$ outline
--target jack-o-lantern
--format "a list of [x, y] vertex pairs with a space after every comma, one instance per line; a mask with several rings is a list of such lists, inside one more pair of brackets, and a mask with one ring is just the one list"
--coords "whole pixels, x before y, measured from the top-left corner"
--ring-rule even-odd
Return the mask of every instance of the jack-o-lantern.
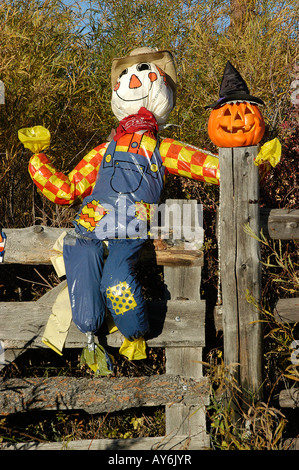
[[265, 104], [262, 100], [251, 95], [245, 82], [238, 71], [234, 68], [232, 64], [228, 61], [225, 68], [220, 88], [219, 96], [219, 100], [205, 107], [206, 109], [210, 108], [212, 109], [208, 123], [208, 130], [209, 136], [213, 143], [220, 147], [237, 147], [257, 145], [263, 137], [265, 130], [265, 123], [257, 104]]
[[219, 147], [237, 147], [257, 145], [263, 137], [265, 129], [265, 124], [261, 113], [257, 105], [249, 102], [237, 102], [235, 103], [226, 103], [223, 105], [212, 110], [208, 122], [208, 130], [209, 136], [212, 142]]

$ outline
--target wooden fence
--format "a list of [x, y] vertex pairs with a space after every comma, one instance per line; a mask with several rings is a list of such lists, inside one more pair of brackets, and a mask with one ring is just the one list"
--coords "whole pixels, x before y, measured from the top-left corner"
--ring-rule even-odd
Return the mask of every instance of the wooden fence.
[[[220, 328], [223, 332], [224, 350], [224, 357], [227, 365], [235, 364], [235, 376], [243, 391], [248, 391], [249, 396], [254, 395], [256, 399], [263, 399], [263, 332], [259, 309], [261, 297], [261, 265], [260, 244], [257, 238], [251, 234], [259, 236], [262, 228], [264, 233], [274, 239], [283, 240], [299, 240], [299, 210], [292, 210], [280, 209], [272, 210], [259, 208], [259, 180], [258, 169], [253, 163], [258, 151], [258, 147], [220, 148], [219, 156], [221, 180], [220, 185], [220, 194], [218, 240], [222, 301], [221, 306], [216, 309], [217, 324], [222, 323]], [[282, 322], [299, 322], [299, 298], [279, 299], [274, 311], [276, 319]], [[280, 406], [298, 406], [298, 389], [284, 390], [280, 395]], [[248, 301], [246, 293], [254, 298], [254, 303]]]
[[[222, 298], [222, 303], [220, 308], [224, 343], [224, 352], [226, 364], [239, 364], [236, 368], [236, 378], [243, 390], [247, 390], [257, 398], [262, 398], [263, 391], [262, 386], [263, 379], [262, 360], [262, 326], [259, 309], [249, 302], [246, 293], [253, 297], [258, 306], [261, 299], [261, 266], [260, 243], [254, 236], [250, 236], [249, 232], [260, 237], [260, 230], [273, 239], [299, 239], [299, 210], [290, 211], [283, 209], [259, 209], [259, 168], [253, 164], [259, 148], [255, 147], [224, 148], [220, 149], [219, 156], [221, 180], [219, 213], [218, 242]], [[280, 300], [276, 307], [277, 315], [281, 315], [286, 308], [298, 305], [298, 299]]]
[[[164, 375], [131, 378], [121, 377], [86, 378], [76, 379], [71, 377], [40, 379], [10, 379], [0, 381], [0, 415], [35, 410], [49, 410], [82, 409], [91, 414], [117, 411], [142, 406], [165, 406], [166, 422], [166, 437], [135, 440], [102, 440], [84, 443], [70, 443], [68, 448], [80, 448], [84, 446], [101, 449], [121, 448], [148, 449], [177, 449], [187, 447], [191, 449], [200, 449], [209, 447], [206, 430], [205, 408], [209, 401], [209, 384], [202, 372], [202, 350], [205, 345], [205, 302], [200, 299], [201, 271], [204, 259], [201, 246], [189, 248], [185, 242], [171, 244], [159, 240], [146, 248], [142, 255], [144, 262], [153, 257], [164, 269], [165, 301], [150, 303], [151, 337], [146, 341], [149, 347], [164, 347], [166, 352], [166, 371]], [[0, 336], [6, 364], [29, 348], [44, 347], [41, 338], [55, 300], [64, 283], [62, 283], [35, 302], [0, 302]], [[6, 229], [7, 241], [5, 263], [30, 264], [49, 264], [51, 257], [55, 255], [52, 246], [63, 230], [49, 227], [36, 226], [23, 229]], [[65, 344], [65, 348], [80, 348], [86, 346], [86, 337], [72, 324]], [[105, 337], [108, 347], [119, 348], [124, 340], [119, 331]], [[21, 448], [35, 448], [35, 444], [21, 445]], [[183, 201], [170, 200], [168, 204], [182, 204]], [[59, 444], [48, 444], [53, 448], [59, 448]], [[196, 200], [188, 203], [196, 207]], [[181, 220], [172, 223], [183, 224]]]
[[[143, 252], [144, 262], [151, 256], [164, 268], [165, 301], [150, 303], [153, 334], [147, 342], [149, 347], [163, 347], [166, 351], [166, 373], [161, 376], [128, 378], [124, 377], [81, 379], [68, 378], [28, 379], [8, 379], [0, 381], [0, 411], [2, 415], [39, 409], [45, 410], [83, 409], [90, 413], [110, 412], [141, 406], [165, 406], [166, 420], [166, 432], [164, 437], [132, 440], [100, 440], [68, 444], [68, 448], [117, 449], [201, 449], [209, 447], [206, 425], [206, 407], [209, 402], [209, 383], [202, 370], [202, 350], [205, 345], [205, 303], [200, 297], [201, 270], [204, 262], [204, 253], [198, 246], [191, 250], [183, 243], [172, 245], [166, 242], [154, 241], [153, 245]], [[252, 392], [259, 393], [262, 377], [261, 329], [257, 310], [247, 302], [245, 294], [247, 288], [258, 300], [260, 296], [260, 262], [259, 245], [255, 239], [245, 234], [243, 228], [246, 223], [257, 234], [261, 226], [265, 234], [275, 239], [299, 239], [299, 211], [259, 209], [258, 178], [257, 170], [253, 163], [256, 147], [238, 149], [220, 149], [220, 168], [221, 174], [219, 244], [222, 305], [215, 310], [215, 327], [223, 331], [225, 360], [228, 364], [237, 362], [239, 366], [236, 373], [239, 382]], [[28, 349], [44, 347], [41, 337], [62, 283], [35, 302], [0, 302], [0, 336], [4, 366]], [[7, 240], [5, 263], [16, 264], [49, 264], [51, 256], [55, 255], [52, 249], [54, 243], [64, 229], [36, 226], [22, 229], [6, 229]], [[72, 324], [65, 344], [65, 348], [80, 348], [85, 346], [85, 337]], [[276, 307], [277, 315], [287, 317], [298, 303], [298, 299], [280, 300]], [[118, 331], [106, 337], [107, 345], [119, 348], [123, 339]], [[37, 448], [37, 444], [29, 443], [16, 446], [0, 444], [1, 448]], [[63, 448], [61, 443], [39, 445], [38, 448]], [[189, 201], [193, 206], [197, 201]]]

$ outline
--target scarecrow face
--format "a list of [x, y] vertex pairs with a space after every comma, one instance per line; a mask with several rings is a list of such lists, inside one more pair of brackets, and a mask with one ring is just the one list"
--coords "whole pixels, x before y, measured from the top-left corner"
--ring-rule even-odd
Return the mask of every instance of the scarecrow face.
[[173, 96], [171, 88], [168, 86], [164, 72], [155, 64], [142, 62], [131, 66], [127, 68], [121, 73], [113, 90], [111, 103], [114, 114], [120, 120], [129, 115], [137, 113], [141, 107], [145, 107], [149, 111], [153, 113], [159, 124], [164, 123], [167, 119], [173, 107]]
[[146, 99], [154, 83], [158, 78], [156, 71], [151, 71], [154, 67], [148, 63], [141, 63], [125, 69], [121, 74], [114, 88], [114, 91], [118, 97], [120, 99], [124, 101], [137, 101]]
[[265, 126], [263, 118], [259, 110], [258, 106], [248, 102], [238, 102], [236, 103], [227, 103], [220, 107], [212, 110], [208, 123], [208, 131], [210, 138], [214, 144], [220, 147], [234, 147], [249, 146], [258, 144], [262, 138], [265, 130]]

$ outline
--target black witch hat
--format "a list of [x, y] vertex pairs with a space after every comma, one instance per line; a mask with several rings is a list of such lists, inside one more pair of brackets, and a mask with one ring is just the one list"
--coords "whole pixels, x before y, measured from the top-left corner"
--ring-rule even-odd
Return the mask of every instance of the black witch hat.
[[220, 88], [219, 97], [220, 97], [218, 101], [206, 106], [205, 105], [205, 109], [218, 107], [229, 101], [246, 101], [264, 105], [264, 102], [260, 99], [250, 95], [249, 90], [245, 82], [238, 71], [234, 67], [229, 61], [227, 61], [222, 80]]

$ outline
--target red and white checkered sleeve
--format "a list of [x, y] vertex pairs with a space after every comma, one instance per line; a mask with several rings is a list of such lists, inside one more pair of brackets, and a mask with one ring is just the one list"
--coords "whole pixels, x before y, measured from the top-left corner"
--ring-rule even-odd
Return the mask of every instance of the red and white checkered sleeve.
[[160, 145], [160, 152], [163, 162], [169, 173], [182, 176], [201, 181], [218, 185], [220, 176], [218, 156], [204, 150], [198, 149], [170, 138], [165, 138]]
[[92, 192], [100, 165], [108, 144], [104, 143], [95, 148], [86, 155], [83, 158], [71, 172], [67, 175], [56, 170], [47, 156], [43, 153], [36, 154], [31, 157], [28, 170], [35, 184], [45, 197], [55, 204], [66, 205], [72, 204], [75, 200], [81, 200]]

